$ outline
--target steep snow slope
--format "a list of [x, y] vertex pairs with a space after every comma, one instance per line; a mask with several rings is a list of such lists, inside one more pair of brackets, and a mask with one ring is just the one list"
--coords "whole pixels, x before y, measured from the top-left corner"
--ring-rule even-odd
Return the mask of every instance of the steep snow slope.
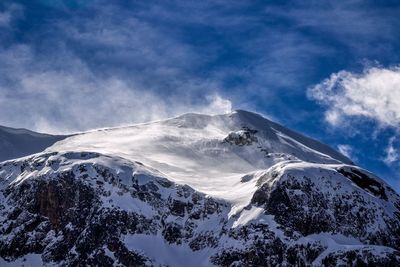
[[244, 111], [237, 111], [230, 114], [213, 116], [196, 114], [187, 114], [168, 120], [137, 125], [129, 127], [108, 129], [90, 132], [68, 138], [50, 147], [46, 151], [89, 151], [118, 156], [134, 161], [139, 161], [162, 172], [172, 181], [191, 186], [195, 189], [213, 196], [227, 200], [241, 207], [249, 202], [252, 193], [256, 188], [254, 183], [241, 184], [242, 177], [270, 167], [279, 162], [288, 160], [324, 163], [352, 163], [349, 159], [325, 145], [287, 129], [256, 114]]
[[20, 258], [40, 260], [46, 265], [77, 266], [336, 266], [395, 266], [400, 264], [400, 196], [383, 181], [367, 171], [356, 166], [347, 158], [325, 145], [287, 129], [256, 114], [244, 111], [237, 111], [230, 114], [211, 116], [196, 114], [188, 114], [171, 119], [126, 127], [93, 131], [69, 137], [54, 144], [42, 153], [0, 163], [0, 264], [24, 262]]
[[39, 263], [38, 254], [45, 265], [54, 266], [262, 266], [362, 266], [369, 265], [396, 266], [400, 261], [399, 245], [400, 241], [400, 197], [386, 185], [372, 176], [366, 178], [370, 183], [362, 184], [358, 179], [367, 173], [353, 166], [282, 162], [270, 170], [244, 179], [243, 184], [255, 180], [257, 189], [246, 206], [235, 215], [231, 215], [231, 204], [196, 191], [187, 186], [173, 183], [156, 170], [142, 164], [117, 157], [85, 152], [51, 152], [0, 163], [0, 254], [2, 266], [13, 265], [23, 262], [22, 257]]
[[56, 142], [66, 137], [66, 136], [42, 134], [24, 129], [17, 129], [1, 126], [0, 127], [0, 162], [6, 160], [20, 157], [28, 155], [42, 151]]

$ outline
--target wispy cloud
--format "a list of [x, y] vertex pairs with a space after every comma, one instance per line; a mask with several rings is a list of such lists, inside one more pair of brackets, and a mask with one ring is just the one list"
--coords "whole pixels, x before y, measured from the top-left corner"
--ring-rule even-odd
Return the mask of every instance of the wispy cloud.
[[385, 156], [384, 161], [387, 165], [391, 165], [400, 161], [400, 153], [399, 149], [395, 147], [396, 139], [396, 137], [392, 137], [389, 139], [389, 143], [386, 149], [386, 158]]
[[[44, 131], [71, 131], [129, 123], [174, 115], [180, 112], [228, 110], [234, 105], [242, 108], [253, 106], [249, 103], [256, 96], [263, 99], [277, 96], [273, 88], [292, 87], [304, 76], [299, 71], [304, 68], [302, 61], [311, 59], [320, 50], [305, 40], [299, 41], [300, 36], [291, 33], [273, 32], [259, 18], [241, 13], [243, 8], [249, 7], [249, 3], [237, 4], [227, 7], [221, 3], [211, 1], [202, 3], [176, 1], [170, 5], [144, 7], [116, 5], [105, 1], [97, 1], [96, 5], [85, 5], [82, 11], [68, 11], [68, 19], [52, 17], [38, 28], [36, 33], [26, 33], [27, 43], [11, 45], [0, 50], [3, 63], [0, 67], [0, 88], [4, 93], [0, 98], [0, 103], [9, 110], [0, 115], [0, 122], [12, 126], [23, 126]], [[209, 36], [199, 45], [193, 41], [197, 38], [185, 39], [192, 29], [204, 28]], [[241, 37], [250, 30], [257, 28], [257, 33], [249, 39]], [[69, 8], [64, 5], [49, 5], [62, 10]], [[86, 114], [81, 119], [79, 114]]]
[[350, 1], [318, 1], [296, 2], [286, 6], [268, 7], [266, 10], [267, 14], [283, 18], [292, 23], [293, 27], [301, 31], [311, 31], [317, 34], [331, 39], [333, 43], [339, 43], [351, 49], [352, 53], [363, 55], [373, 52], [379, 53], [383, 50], [391, 49], [390, 42], [400, 37], [398, 32], [399, 22], [396, 15], [399, 11], [398, 7], [389, 6], [372, 7], [364, 1], [356, 0]]
[[154, 120], [187, 112], [224, 113], [231, 109], [232, 103], [217, 94], [211, 95], [206, 95], [202, 102], [192, 103], [184, 98], [166, 97], [164, 98], [143, 88], [136, 88], [121, 79], [111, 76], [102, 77], [94, 74], [86, 64], [72, 55], [65, 52], [63, 58], [66, 68], [56, 69], [52, 63], [39, 60], [29, 46], [16, 46], [6, 50], [0, 51], [0, 57], [4, 67], [0, 69], [3, 76], [0, 80], [0, 90], [5, 93], [0, 95], [0, 105], [2, 109], [0, 120], [11, 126], [26, 125], [33, 129], [51, 132], [65, 132]]
[[74, 16], [68, 21], [55, 19], [42, 34], [49, 35], [39, 43], [15, 44], [0, 49], [0, 104], [2, 108], [0, 115], [0, 123], [17, 127], [23, 126], [36, 130], [51, 132], [66, 132], [146, 121], [164, 118], [187, 112], [224, 113], [232, 109], [232, 102], [219, 92], [220, 85], [215, 79], [199, 78], [191, 73], [199, 64], [203, 64], [206, 59], [193, 52], [191, 47], [160, 30], [145, 21], [141, 20], [119, 6], [95, 7], [94, 15], [90, 18]]
[[22, 16], [23, 12], [23, 8], [21, 5], [17, 4], [13, 3], [15, 4], [8, 5], [4, 11], [1, 11], [0, 9], [0, 28], [7, 28], [11, 26], [12, 21], [16, 19], [21, 16]]
[[[0, 67], [0, 103], [15, 110], [13, 114], [7, 111], [0, 113], [0, 123], [42, 129], [77, 130], [133, 122], [201, 109], [213, 104], [213, 95], [231, 101], [222, 110], [228, 109], [229, 104], [239, 108], [265, 109], [262, 112], [277, 111], [276, 115], [299, 119], [301, 111], [286, 108], [287, 103], [295, 103], [307, 101], [304, 95], [304, 87], [317, 76], [319, 70], [318, 59], [336, 57], [336, 49], [325, 41], [310, 35], [309, 30], [327, 32], [342, 40], [357, 34], [367, 37], [367, 33], [372, 30], [371, 39], [393, 34], [392, 27], [379, 29], [388, 23], [380, 10], [378, 15], [368, 16], [368, 12], [351, 4], [332, 4], [334, 8], [319, 3], [289, 5], [267, 4], [258, 4], [251, 1], [242, 1], [228, 4], [224, 1], [160, 1], [157, 5], [134, 1], [116, 1], [95, 0], [91, 1], [42, 1], [24, 2], [26, 19], [8, 28], [14, 34], [0, 43], [0, 56], [2, 60]], [[78, 119], [78, 112], [86, 114], [87, 118]], [[344, 35], [334, 30], [343, 28]], [[111, 118], [105, 118], [107, 114], [116, 114]], [[10, 12], [11, 4], [3, 11]]]

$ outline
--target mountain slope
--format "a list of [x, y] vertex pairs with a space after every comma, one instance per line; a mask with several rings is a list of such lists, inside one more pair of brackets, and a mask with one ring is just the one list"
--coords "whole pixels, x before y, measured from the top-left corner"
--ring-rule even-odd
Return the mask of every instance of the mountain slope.
[[244, 188], [241, 180], [243, 176], [259, 170], [267, 169], [277, 163], [286, 160], [301, 160], [309, 162], [328, 163], [345, 163], [352, 164], [350, 160], [327, 146], [289, 130], [256, 114], [244, 111], [237, 111], [230, 114], [213, 116], [196, 114], [186, 114], [169, 120], [149, 123], [126, 127], [102, 130], [74, 136], [62, 141], [47, 149], [47, 151], [89, 151], [124, 157], [132, 161], [139, 161], [160, 171], [174, 182], [191, 186], [195, 189], [213, 196], [237, 203], [238, 208], [246, 205], [256, 187], [252, 184]]
[[17, 129], [1, 126], [0, 127], [0, 162], [6, 160], [20, 157], [25, 156], [39, 152], [50, 146], [56, 142], [65, 138], [67, 136], [42, 134], [24, 129]]
[[296, 133], [253, 113], [238, 111], [231, 114], [213, 116], [190, 114], [167, 120], [125, 127], [94, 131], [67, 138], [48, 148], [45, 152], [18, 159], [0, 163], [0, 264], [5, 266], [28, 261], [46, 265], [75, 266], [323, 266], [397, 266], [400, 262], [400, 196], [378, 177], [352, 164], [350, 160], [325, 145]]

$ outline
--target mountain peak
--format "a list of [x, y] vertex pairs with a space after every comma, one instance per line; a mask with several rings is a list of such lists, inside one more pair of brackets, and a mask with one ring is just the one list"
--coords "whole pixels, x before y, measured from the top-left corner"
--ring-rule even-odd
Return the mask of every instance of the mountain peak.
[[230, 114], [239, 114], [237, 115], [249, 118], [260, 118], [265, 119], [265, 117], [258, 113], [253, 111], [251, 111], [240, 109], [235, 109], [237, 110], [233, 110]]
[[174, 182], [181, 184], [186, 184], [204, 193], [212, 195], [230, 202], [237, 203], [237, 207], [243, 207], [248, 202], [255, 187], [249, 187], [249, 191], [243, 191], [241, 181], [242, 177], [260, 170], [266, 170], [280, 162], [289, 161], [300, 161], [323, 164], [336, 164], [351, 163], [351, 161], [328, 146], [290, 130], [280, 125], [270, 121], [258, 114], [241, 110], [227, 114], [217, 115], [209, 115], [190, 113], [170, 119], [126, 127], [90, 132], [70, 137], [49, 147], [46, 151], [87, 151], [121, 157], [153, 167], [169, 177]]
[[234, 132], [242, 130], [243, 128], [250, 129], [257, 131], [257, 136], [261, 142], [268, 146], [272, 144], [276, 145], [276, 152], [285, 153], [289, 154], [294, 153], [286, 146], [282, 144], [285, 143], [292, 147], [299, 147], [298, 156], [304, 152], [312, 157], [308, 159], [304, 155], [299, 159], [304, 160], [309, 160], [315, 162], [319, 162], [312, 154], [324, 155], [338, 162], [349, 164], [354, 164], [351, 160], [342, 154], [328, 146], [316, 140], [296, 132], [266, 118], [260, 114], [253, 112], [239, 109], [226, 114], [216, 115], [211, 115], [192, 113], [185, 114], [166, 121], [167, 124], [176, 126], [196, 129], [200, 130], [208, 128], [212, 128], [225, 133], [226, 135], [230, 132]]
[[41, 153], [0, 163], [0, 226], [0, 266], [7, 266], [9, 261], [16, 265], [24, 265], [22, 257], [37, 261], [39, 266], [55, 263], [67, 266], [86, 265], [167, 266], [335, 266], [343, 262], [378, 265], [397, 266], [400, 261], [400, 219], [400, 196], [384, 182], [370, 173], [350, 164], [350, 160], [324, 144], [286, 128], [255, 113], [240, 110], [221, 115], [185, 114], [176, 118], [119, 128], [113, 128], [87, 132], [65, 138], [53, 144]]

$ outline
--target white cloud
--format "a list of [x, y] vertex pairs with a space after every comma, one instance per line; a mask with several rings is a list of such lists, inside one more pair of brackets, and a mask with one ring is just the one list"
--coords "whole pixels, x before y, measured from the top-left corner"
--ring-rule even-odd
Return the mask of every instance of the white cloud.
[[386, 157], [384, 158], [384, 162], [388, 165], [390, 165], [400, 160], [400, 152], [395, 146], [395, 137], [391, 137], [393, 138], [390, 138], [389, 143], [386, 149]]
[[326, 114], [326, 120], [334, 126], [342, 123], [344, 118], [348, 118], [360, 116], [366, 117], [374, 120], [383, 126], [391, 126], [396, 127], [400, 125], [400, 67], [384, 68], [376, 67], [366, 68], [362, 74], [357, 74], [345, 71], [341, 71], [332, 75], [321, 83], [309, 89], [308, 92], [309, 97], [320, 102], [328, 107]]
[[354, 158], [353, 155], [353, 148], [351, 146], [343, 144], [339, 144], [341, 145], [338, 145], [338, 149], [340, 153], [341, 153], [347, 157], [351, 159]]

